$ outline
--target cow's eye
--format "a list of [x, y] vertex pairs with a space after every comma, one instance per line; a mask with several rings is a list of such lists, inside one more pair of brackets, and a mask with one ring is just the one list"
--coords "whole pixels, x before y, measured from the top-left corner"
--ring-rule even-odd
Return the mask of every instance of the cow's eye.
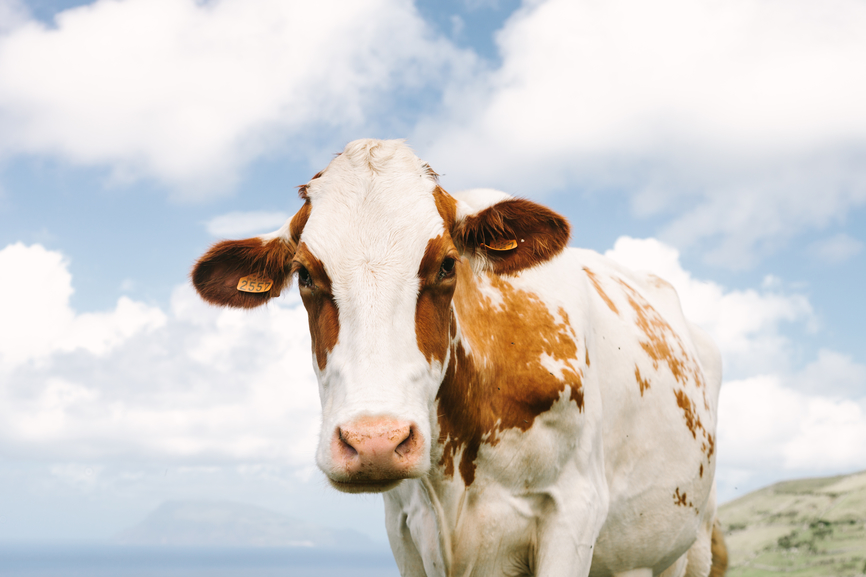
[[440, 269], [438, 276], [440, 280], [452, 275], [454, 270], [455, 261], [456, 260], [450, 257], [446, 257], [441, 264]]
[[312, 286], [313, 284], [312, 278], [306, 268], [300, 267], [298, 270], [298, 280], [300, 285], [308, 288]]

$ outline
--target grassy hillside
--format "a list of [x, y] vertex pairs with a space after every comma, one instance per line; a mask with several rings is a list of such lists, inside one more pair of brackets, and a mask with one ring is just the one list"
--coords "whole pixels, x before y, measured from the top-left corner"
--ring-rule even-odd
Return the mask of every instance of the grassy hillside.
[[788, 576], [793, 577], [845, 577], [866, 575], [866, 471], [852, 475], [781, 482], [749, 494], [719, 507], [719, 517], [723, 525], [730, 560], [728, 577]]

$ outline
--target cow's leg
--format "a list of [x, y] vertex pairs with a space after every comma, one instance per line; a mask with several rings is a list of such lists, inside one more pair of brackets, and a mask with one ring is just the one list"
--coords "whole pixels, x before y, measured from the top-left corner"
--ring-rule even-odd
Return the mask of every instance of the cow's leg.
[[711, 519], [699, 532], [695, 542], [687, 553], [687, 569], [684, 573], [685, 577], [707, 577], [710, 572], [712, 561], [711, 543], [712, 527], [713, 520]]
[[[688, 562], [686, 571], [684, 573], [685, 577], [706, 577], [710, 575], [721, 577], [725, 574], [727, 559], [720, 527], [715, 515], [716, 507], [716, 488], [714, 482], [706, 507], [705, 517], [700, 526], [697, 535], [696, 540], [687, 553]], [[719, 558], [723, 555], [724, 559]]]
[[[572, 479], [573, 483], [564, 483], [560, 485], [571, 489], [564, 493], [553, 491], [547, 493], [546, 511], [540, 518], [536, 559], [536, 575], [548, 577], [584, 577], [589, 574], [595, 543], [606, 517], [608, 508], [608, 490], [602, 478], [596, 477], [596, 484], [586, 479]], [[577, 492], [573, 489], [582, 486]]]
[[605, 472], [601, 421], [602, 415], [600, 398], [594, 379], [588, 378], [584, 384], [585, 406], [575, 444], [570, 449], [572, 457], [560, 471], [555, 483], [538, 493], [543, 499], [537, 501], [535, 505], [538, 525], [534, 575], [548, 577], [587, 577], [590, 571], [595, 545], [608, 514], [610, 495]]
[[713, 531], [711, 539], [711, 544], [712, 562], [709, 577], [724, 577], [728, 564], [728, 554], [720, 522], [716, 519], [713, 526]]
[[674, 563], [662, 572], [659, 577], [682, 577], [686, 574], [686, 570], [691, 558], [691, 554], [692, 548], [687, 553], [683, 555]]

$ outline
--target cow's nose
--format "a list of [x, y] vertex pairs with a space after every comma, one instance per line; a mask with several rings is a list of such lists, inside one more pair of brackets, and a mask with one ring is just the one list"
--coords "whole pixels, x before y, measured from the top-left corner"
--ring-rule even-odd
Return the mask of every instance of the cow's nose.
[[335, 468], [345, 475], [347, 480], [363, 482], [370, 481], [383, 481], [405, 478], [417, 463], [423, 451], [423, 443], [416, 428], [412, 423], [388, 418], [364, 418], [337, 428], [332, 443], [332, 456]]

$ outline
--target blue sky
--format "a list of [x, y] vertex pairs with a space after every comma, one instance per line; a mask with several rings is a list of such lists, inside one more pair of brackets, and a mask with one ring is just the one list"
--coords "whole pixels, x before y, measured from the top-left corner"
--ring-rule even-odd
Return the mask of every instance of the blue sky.
[[293, 291], [267, 310], [250, 313], [213, 310], [198, 302], [185, 281], [192, 262], [218, 237], [243, 237], [274, 229], [299, 207], [295, 186], [304, 183], [349, 141], [360, 137], [403, 138], [441, 174], [446, 190], [487, 185], [546, 203], [572, 220], [575, 245], [606, 252], [633, 267], [653, 269], [677, 286], [688, 315], [711, 331], [722, 348], [727, 376], [721, 399], [718, 483], [723, 501], [780, 478], [854, 471], [866, 468], [866, 313], [858, 290], [866, 281], [866, 71], [866, 9], [859, 0], [638, 1], [487, 0], [331, 2], [142, 0], [74, 2], [0, 0], [0, 332], [0, 538], [104, 538], [135, 522], [165, 499], [204, 497], [254, 503], [325, 524], [355, 527], [384, 540], [379, 498], [337, 495], [312, 466], [318, 408], [304, 312]]

